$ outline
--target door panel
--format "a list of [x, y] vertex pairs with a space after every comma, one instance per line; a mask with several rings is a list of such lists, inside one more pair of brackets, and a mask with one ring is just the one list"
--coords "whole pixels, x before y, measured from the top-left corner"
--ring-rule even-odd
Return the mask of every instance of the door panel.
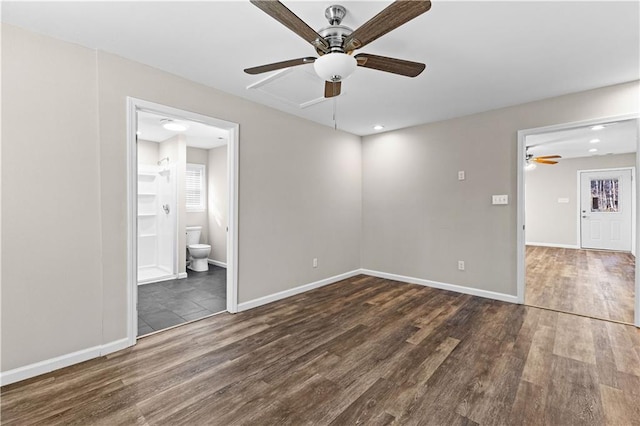
[[581, 215], [581, 248], [587, 248], [626, 251], [631, 251], [632, 190], [631, 179], [631, 170], [605, 170], [607, 171], [580, 172]]

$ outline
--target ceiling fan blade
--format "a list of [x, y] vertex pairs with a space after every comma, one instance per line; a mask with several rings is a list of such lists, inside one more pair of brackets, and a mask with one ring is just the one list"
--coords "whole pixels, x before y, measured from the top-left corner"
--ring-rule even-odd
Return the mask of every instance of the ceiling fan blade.
[[534, 158], [543, 159], [560, 158], [563, 158], [559, 155], [549, 155], [545, 156], [540, 156]]
[[538, 158], [534, 158], [531, 160], [529, 161], [534, 161], [541, 164], [555, 164], [559, 163], [557, 161], [547, 160]]
[[387, 7], [348, 36], [344, 42], [344, 50], [348, 52], [359, 49], [387, 33], [404, 24], [414, 18], [428, 11], [431, 7], [431, 2], [428, 0], [397, 0]]
[[381, 56], [366, 54], [359, 54], [355, 56], [359, 66], [411, 77], [416, 77], [426, 68], [425, 64], [398, 59]]
[[273, 63], [255, 67], [245, 69], [244, 72], [253, 75], [276, 70], [295, 66], [300, 65], [309, 64], [314, 62], [316, 58], [312, 57], [305, 57], [307, 58], [302, 58]]
[[317, 49], [326, 54], [329, 50], [329, 44], [314, 30], [301, 19], [280, 2], [277, 0], [251, 0], [252, 5], [253, 4], [295, 33], [311, 44]]
[[341, 83], [340, 81], [336, 82], [333, 82], [325, 81], [325, 85], [324, 96], [325, 98], [329, 98], [334, 97], [340, 95], [341, 91]]

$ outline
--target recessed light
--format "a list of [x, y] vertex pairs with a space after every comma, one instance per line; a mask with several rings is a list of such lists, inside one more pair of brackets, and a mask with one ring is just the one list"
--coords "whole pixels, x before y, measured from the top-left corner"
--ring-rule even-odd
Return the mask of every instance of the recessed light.
[[137, 132], [136, 130], [136, 135], [138, 135], [138, 136], [142, 135], [142, 131], [138, 130]]
[[600, 139], [599, 139], [595, 138], [597, 139], [592, 139], [589, 141], [591, 144], [595, 144], [600, 142]]
[[605, 128], [604, 125], [595, 125], [591, 127], [591, 130], [598, 131], [596, 130], [601, 130]]
[[590, 150], [589, 148], [589, 152], [595, 152], [599, 151], [595, 148], [591, 148]]
[[187, 130], [187, 126], [169, 119], [163, 119], [161, 121], [163, 128], [173, 131], [183, 131]]
[[374, 130], [379, 131], [384, 129], [384, 126], [378, 124], [373, 127]]

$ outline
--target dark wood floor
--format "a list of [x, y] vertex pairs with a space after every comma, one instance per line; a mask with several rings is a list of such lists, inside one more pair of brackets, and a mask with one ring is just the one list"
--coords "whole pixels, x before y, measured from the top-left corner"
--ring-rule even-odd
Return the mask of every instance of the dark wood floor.
[[533, 246], [526, 246], [526, 283], [525, 304], [598, 318], [624, 322], [632, 324], [634, 320], [635, 286], [635, 258], [629, 253], [606, 251], [567, 249]]
[[635, 327], [364, 276], [360, 276], [236, 315], [222, 314], [145, 338], [132, 348], [1, 389], [2, 424], [139, 424], [198, 425], [202, 424], [293, 425], [410, 424], [414, 425], [531, 424], [565, 425], [580, 424], [639, 425], [640, 419], [640, 333]]

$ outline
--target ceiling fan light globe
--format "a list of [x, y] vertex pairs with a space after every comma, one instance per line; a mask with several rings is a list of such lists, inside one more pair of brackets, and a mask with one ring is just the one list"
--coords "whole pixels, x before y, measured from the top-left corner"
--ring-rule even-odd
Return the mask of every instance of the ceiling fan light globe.
[[335, 52], [327, 54], [320, 57], [314, 62], [314, 68], [318, 76], [323, 80], [333, 82], [341, 81], [349, 77], [355, 70], [357, 66], [357, 60], [353, 57], [347, 54]]

